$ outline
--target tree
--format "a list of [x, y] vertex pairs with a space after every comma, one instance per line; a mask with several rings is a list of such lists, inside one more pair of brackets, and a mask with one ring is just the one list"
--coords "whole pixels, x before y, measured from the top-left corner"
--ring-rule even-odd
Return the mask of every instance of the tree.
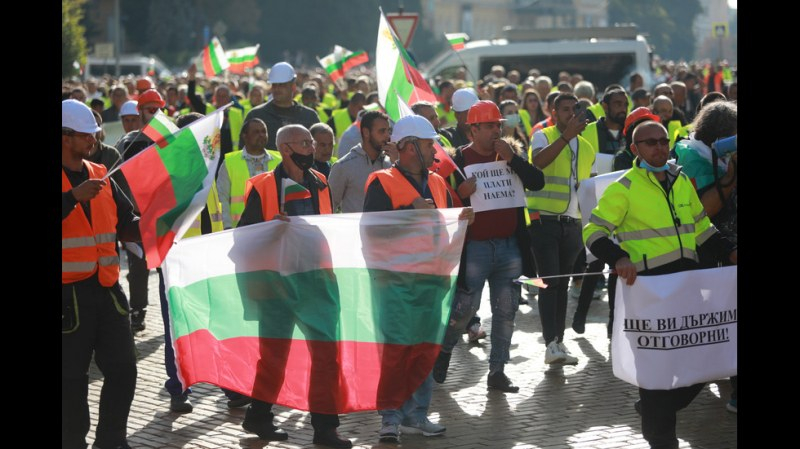
[[77, 74], [78, 70], [74, 65], [75, 60], [82, 66], [86, 63], [86, 48], [85, 29], [80, 23], [83, 18], [84, 13], [82, 7], [86, 0], [62, 0], [62, 78], [67, 78]]
[[656, 48], [654, 52], [667, 59], [693, 59], [694, 53], [695, 39], [692, 32], [692, 27], [695, 19], [702, 10], [699, 0], [610, 0], [608, 8], [609, 23], [634, 23], [639, 27], [639, 31], [647, 34], [649, 43]]

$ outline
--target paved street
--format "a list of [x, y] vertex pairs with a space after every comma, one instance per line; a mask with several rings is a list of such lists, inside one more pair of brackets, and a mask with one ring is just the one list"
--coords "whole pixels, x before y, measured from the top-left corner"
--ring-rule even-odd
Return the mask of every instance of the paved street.
[[[608, 304], [605, 295], [601, 301], [593, 301], [584, 335], [578, 335], [569, 328], [566, 334], [566, 345], [579, 360], [579, 365], [549, 371], [544, 363], [544, 348], [535, 297], [531, 298], [531, 305], [520, 305], [511, 347], [511, 360], [505, 372], [521, 389], [516, 395], [486, 390], [490, 343], [468, 345], [465, 340], [455, 348], [446, 383], [435, 386], [430, 419], [447, 426], [446, 436], [427, 438], [420, 435], [402, 435], [400, 445], [378, 443], [380, 416], [374, 411], [341, 416], [340, 434], [352, 440], [355, 447], [368, 448], [599, 448], [649, 448], [641, 434], [641, 422], [632, 405], [638, 397], [637, 388], [614, 377], [609, 357], [610, 345], [606, 335]], [[150, 276], [150, 304], [146, 321], [147, 329], [135, 336], [139, 356], [137, 389], [129, 420], [128, 439], [132, 448], [285, 448], [318, 447], [311, 443], [313, 434], [308, 413], [275, 406], [276, 419], [290, 435], [289, 441], [268, 443], [241, 429], [245, 409], [227, 410], [225, 397], [216, 386], [205, 384], [194, 385], [191, 399], [195, 410], [188, 414], [170, 413], [169, 396], [162, 387], [166, 377], [163, 365], [163, 328], [158, 299], [158, 277], [154, 269]], [[725, 410], [731, 383], [726, 379], [708, 384], [688, 408], [679, 413], [677, 430], [681, 448], [726, 449], [737, 448], [737, 416]], [[90, 404], [93, 425], [88, 438], [93, 439], [102, 377], [93, 364], [90, 376]], [[491, 319], [487, 287], [479, 314], [487, 331], [491, 334]], [[567, 320], [568, 327], [577, 301], [570, 299]], [[127, 292], [124, 269], [120, 281]]]

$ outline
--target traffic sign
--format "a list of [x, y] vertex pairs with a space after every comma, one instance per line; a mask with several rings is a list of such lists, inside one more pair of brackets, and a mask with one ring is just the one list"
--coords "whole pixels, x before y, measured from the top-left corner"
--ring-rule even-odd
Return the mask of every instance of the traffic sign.
[[712, 37], [728, 37], [729, 32], [728, 27], [728, 22], [712, 22]]
[[419, 17], [419, 13], [386, 13], [386, 18], [397, 36], [402, 42], [404, 47], [408, 48], [415, 31]]
[[94, 47], [95, 52], [95, 56], [98, 58], [109, 59], [114, 57], [114, 44], [109, 42], [110, 43], [96, 43]]

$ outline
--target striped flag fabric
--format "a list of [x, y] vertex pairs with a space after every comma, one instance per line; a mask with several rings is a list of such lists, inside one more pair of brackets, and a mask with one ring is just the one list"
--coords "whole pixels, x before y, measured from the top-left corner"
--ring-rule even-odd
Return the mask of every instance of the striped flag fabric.
[[175, 135], [180, 129], [174, 124], [170, 118], [159, 109], [158, 111], [143, 129], [141, 132], [154, 141], [159, 148], [164, 148], [175, 139]]
[[466, 41], [469, 40], [469, 36], [465, 33], [445, 33], [445, 36], [454, 51], [458, 51], [464, 49]]
[[300, 184], [297, 183], [289, 178], [282, 178], [282, 187], [281, 196], [283, 199], [283, 204], [288, 201], [308, 199], [312, 197], [310, 191]]
[[220, 157], [220, 130], [223, 120], [223, 112], [228, 106], [223, 107], [179, 130], [170, 143], [162, 148], [152, 145], [119, 166], [128, 182], [132, 194], [141, 214], [139, 225], [148, 268], [152, 269], [160, 265], [175, 242], [182, 237], [205, 206]]
[[434, 103], [438, 100], [429, 85], [418, 71], [415, 64], [392, 29], [381, 8], [381, 13], [376, 48], [376, 76], [380, 103], [384, 105], [386, 112], [393, 121], [397, 121], [400, 117], [399, 107], [395, 93], [408, 104], [413, 104], [422, 100]]
[[331, 414], [399, 408], [429, 374], [438, 355], [449, 317], [467, 223], [458, 219], [461, 208], [452, 208], [290, 217], [291, 223], [275, 220], [179, 241], [168, 255], [164, 270], [178, 374], [184, 388], [204, 381], [264, 401], [302, 410]]
[[353, 52], [339, 45], [335, 45], [334, 52], [320, 59], [317, 59], [321, 66], [326, 70], [332, 81], [336, 81], [344, 77], [347, 71], [357, 66], [365, 63], [369, 61], [368, 54], [364, 51]]
[[206, 77], [209, 78], [221, 72], [229, 67], [229, 63], [225, 53], [217, 37], [214, 37], [209, 44], [202, 52], [201, 58], [204, 71]]
[[225, 55], [230, 65], [227, 70], [231, 73], [238, 74], [247, 74], [246, 69], [254, 67], [260, 63], [257, 52], [261, 44], [256, 44], [258, 45], [226, 51]]

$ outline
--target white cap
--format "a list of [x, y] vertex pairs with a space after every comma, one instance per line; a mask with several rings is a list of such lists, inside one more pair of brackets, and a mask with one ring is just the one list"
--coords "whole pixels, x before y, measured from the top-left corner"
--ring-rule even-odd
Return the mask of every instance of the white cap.
[[434, 139], [438, 138], [438, 135], [429, 121], [424, 117], [417, 115], [410, 115], [401, 118], [394, 124], [391, 139], [393, 142], [397, 142], [406, 137], [415, 137], [423, 139]]
[[81, 133], [94, 133], [100, 131], [102, 128], [98, 126], [95, 118], [90, 108], [83, 103], [74, 99], [71, 99], [62, 101], [62, 128], [68, 128]]
[[289, 82], [295, 79], [296, 75], [295, 71], [292, 65], [286, 62], [279, 62], [272, 66], [268, 76], [268, 81], [271, 83], [284, 83]]
[[468, 111], [473, 105], [479, 101], [478, 97], [473, 88], [463, 88], [455, 91], [452, 96], [452, 109], [456, 112], [461, 112]]
[[139, 112], [137, 108], [138, 101], [134, 100], [131, 100], [124, 103], [120, 109], [119, 115], [120, 117], [130, 115], [139, 115]]

